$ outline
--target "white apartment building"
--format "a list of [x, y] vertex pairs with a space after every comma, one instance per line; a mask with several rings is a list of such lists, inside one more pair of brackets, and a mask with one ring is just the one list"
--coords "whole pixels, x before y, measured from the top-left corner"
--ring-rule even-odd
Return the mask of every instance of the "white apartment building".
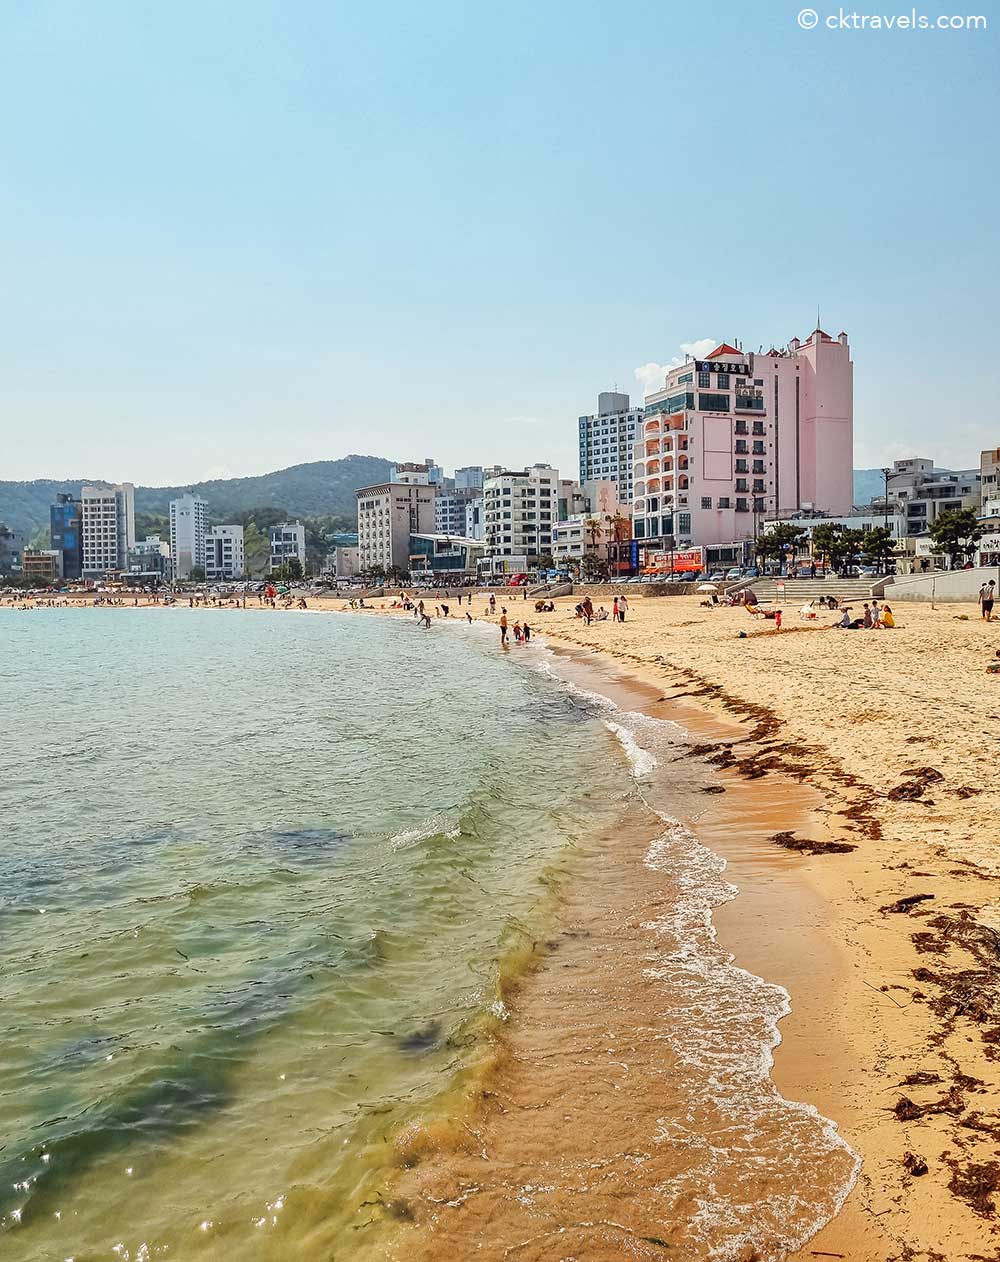
[[633, 474], [633, 529], [639, 548], [665, 549], [673, 546], [731, 544], [752, 539], [764, 520], [810, 509], [835, 514], [850, 513], [853, 499], [853, 368], [846, 332], [834, 339], [818, 328], [803, 342], [794, 337], [784, 349], [754, 354], [723, 342], [703, 360], [690, 361], [667, 372], [664, 387], [646, 396], [644, 420], [635, 446]]
[[551, 553], [553, 524], [580, 510], [583, 505], [581, 489], [577, 483], [560, 479], [558, 470], [547, 464], [537, 464], [523, 470], [507, 470], [497, 467], [484, 471], [484, 528], [487, 559], [525, 556], [531, 565], [539, 555]]
[[[923, 457], [895, 461], [888, 475], [888, 501], [890, 517], [896, 512], [905, 519], [905, 528], [900, 532], [908, 536], [924, 534], [940, 513], [950, 510], [971, 508], [978, 513], [981, 507], [983, 467], [956, 471], [936, 468], [932, 460]], [[884, 511], [885, 501], [884, 495], [873, 503]]]
[[581, 484], [593, 480], [611, 480], [619, 485], [619, 497], [625, 504], [631, 504], [633, 491], [633, 456], [635, 442], [641, 434], [645, 413], [642, 405], [632, 407], [629, 394], [614, 391], [599, 393], [597, 413], [579, 417], [579, 475]]
[[424, 462], [398, 462], [391, 465], [389, 473], [389, 483], [396, 483], [418, 485], [442, 485], [445, 481], [444, 470], [436, 464], [432, 458], [426, 458]]
[[356, 493], [357, 506], [359, 569], [363, 571], [374, 565], [387, 570], [393, 566], [406, 571], [409, 565], [411, 534], [435, 534], [435, 486], [425, 483], [390, 482], [359, 489]]
[[170, 547], [174, 578], [180, 580], [189, 579], [194, 568], [205, 571], [205, 547], [208, 507], [206, 501], [189, 492], [169, 502]]
[[306, 561], [305, 527], [298, 522], [290, 523], [286, 522], [270, 528], [269, 534], [270, 544], [270, 552], [269, 567], [272, 572], [294, 559], [299, 560], [304, 572]]
[[85, 578], [102, 578], [108, 571], [127, 569], [128, 553], [135, 543], [134, 485], [128, 482], [109, 487], [84, 486], [81, 491], [80, 505], [82, 548], [82, 573]]
[[236, 524], [212, 526], [205, 534], [205, 576], [208, 581], [231, 581], [242, 577], [245, 571], [244, 527]]

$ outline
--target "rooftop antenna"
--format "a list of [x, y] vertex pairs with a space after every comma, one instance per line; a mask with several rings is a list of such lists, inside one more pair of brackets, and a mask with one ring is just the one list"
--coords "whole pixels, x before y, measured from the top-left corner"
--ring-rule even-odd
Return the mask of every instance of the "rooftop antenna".
[[821, 325], [820, 320], [820, 306], [818, 302], [817, 307], [817, 313], [816, 328], [820, 329]]

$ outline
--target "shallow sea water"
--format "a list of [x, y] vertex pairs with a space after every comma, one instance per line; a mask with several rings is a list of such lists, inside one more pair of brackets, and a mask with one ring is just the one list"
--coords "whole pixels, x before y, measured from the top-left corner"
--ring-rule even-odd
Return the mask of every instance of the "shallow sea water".
[[[853, 1157], [823, 1118], [776, 1095], [766, 1072], [787, 995], [738, 970], [714, 944], [709, 908], [730, 895], [718, 860], [669, 818], [663, 751], [680, 738], [669, 726], [618, 712], [562, 680], [542, 646], [500, 655], [492, 630], [335, 615], [221, 611], [0, 610], [0, 719], [6, 737], [0, 799], [0, 999], [3, 1015], [0, 1096], [0, 1247], [13, 1259], [363, 1257], [371, 1242], [392, 1231], [393, 1140], [408, 1123], [446, 1112], [489, 1052], [490, 1032], [504, 1017], [502, 978], [525, 954], [553, 909], [560, 878], [638, 797], [666, 820], [647, 862], [669, 878], [678, 900], [661, 926], [665, 1034], [689, 1126], [666, 1117], [658, 1141], [685, 1152], [683, 1177], [702, 1190], [690, 1237], [706, 1257], [748, 1238], [777, 1240], [796, 1197], [795, 1222], [827, 1217], [853, 1177]], [[734, 1172], [749, 1152], [769, 1168], [767, 1204], [748, 1198]], [[753, 1118], [766, 1118], [755, 1156]]]

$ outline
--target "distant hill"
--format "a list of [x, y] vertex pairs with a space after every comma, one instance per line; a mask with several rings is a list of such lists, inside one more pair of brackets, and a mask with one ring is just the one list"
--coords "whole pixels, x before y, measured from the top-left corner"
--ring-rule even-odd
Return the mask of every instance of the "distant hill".
[[[137, 514], [166, 515], [170, 500], [188, 490], [198, 493], [208, 502], [210, 518], [215, 521], [256, 508], [276, 507], [286, 510], [291, 517], [330, 515], [356, 516], [355, 490], [387, 479], [391, 461], [371, 456], [351, 455], [338, 460], [312, 462], [253, 477], [212, 480], [188, 485], [164, 487], [137, 486], [135, 496]], [[0, 481], [0, 522], [29, 535], [49, 523], [49, 507], [58, 493], [78, 493], [82, 485], [108, 485], [98, 477], [64, 480]]]
[[868, 505], [875, 497], [881, 497], [884, 493], [885, 485], [882, 470], [878, 468], [872, 469], [854, 469], [854, 505]]

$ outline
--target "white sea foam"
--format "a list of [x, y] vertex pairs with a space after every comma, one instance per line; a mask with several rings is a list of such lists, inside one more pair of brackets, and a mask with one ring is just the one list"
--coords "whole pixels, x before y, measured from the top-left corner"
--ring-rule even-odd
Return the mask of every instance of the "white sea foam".
[[631, 731], [620, 723], [609, 720], [604, 720], [605, 725], [618, 739], [631, 765], [632, 774], [637, 780], [650, 778], [657, 766], [657, 760], [654, 755], [640, 745]]

